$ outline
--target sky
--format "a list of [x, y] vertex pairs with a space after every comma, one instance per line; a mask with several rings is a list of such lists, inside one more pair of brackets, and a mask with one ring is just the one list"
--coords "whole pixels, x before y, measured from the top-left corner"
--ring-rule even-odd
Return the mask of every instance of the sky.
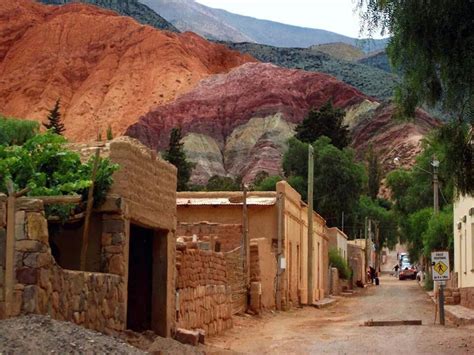
[[[238, 14], [304, 27], [323, 29], [356, 38], [360, 38], [360, 24], [358, 12], [353, 12], [356, 6], [354, 0], [195, 0], [198, 2], [210, 7], [223, 9]], [[372, 38], [382, 38], [374, 33]]]

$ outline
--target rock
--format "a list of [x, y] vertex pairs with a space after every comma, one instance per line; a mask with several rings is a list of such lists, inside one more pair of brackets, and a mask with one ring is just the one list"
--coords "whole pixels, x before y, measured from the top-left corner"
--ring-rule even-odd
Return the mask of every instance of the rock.
[[33, 313], [36, 311], [37, 299], [37, 286], [26, 286], [23, 292], [23, 311], [27, 313]]
[[17, 251], [30, 252], [38, 252], [42, 250], [44, 245], [40, 242], [35, 240], [20, 240], [15, 243], [15, 248]]
[[24, 268], [16, 270], [16, 278], [18, 282], [27, 285], [32, 285], [37, 283], [39, 274], [39, 270], [34, 268]]
[[123, 256], [120, 254], [114, 254], [110, 259], [109, 264], [109, 268], [108, 272], [112, 274], [121, 275], [123, 275], [124, 271], [124, 265]]
[[178, 341], [184, 344], [188, 344], [193, 346], [197, 346], [199, 342], [200, 337], [200, 333], [197, 331], [188, 330], [180, 328], [178, 328], [177, 330], [176, 328], [175, 339]]
[[[5, 0], [0, 2], [0, 70], [2, 77], [0, 84], [0, 105], [3, 115], [33, 119], [42, 121], [57, 98], [61, 97], [61, 112], [66, 129], [65, 135], [77, 141], [96, 139], [98, 131], [104, 133], [109, 124], [115, 135], [120, 135], [142, 115], [148, 112], [151, 107], [167, 102], [191, 88], [201, 79], [211, 74], [220, 73], [254, 59], [249, 56], [232, 51], [221, 45], [209, 42], [193, 33], [176, 34], [141, 25], [132, 19], [98, 7], [78, 3], [61, 6], [46, 6], [33, 1]], [[37, 50], [37, 43], [41, 43], [42, 51]]]

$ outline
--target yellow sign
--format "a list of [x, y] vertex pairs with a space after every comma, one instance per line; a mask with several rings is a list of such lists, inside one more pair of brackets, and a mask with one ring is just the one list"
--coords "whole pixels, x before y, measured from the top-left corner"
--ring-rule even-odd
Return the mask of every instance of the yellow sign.
[[446, 264], [441, 261], [439, 261], [434, 265], [434, 269], [438, 274], [442, 275], [447, 271], [448, 267]]

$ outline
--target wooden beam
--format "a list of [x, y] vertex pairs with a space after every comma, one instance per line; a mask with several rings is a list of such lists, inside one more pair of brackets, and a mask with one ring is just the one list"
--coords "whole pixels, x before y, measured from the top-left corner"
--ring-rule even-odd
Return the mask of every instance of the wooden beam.
[[377, 321], [369, 320], [371, 321], [367, 321], [363, 324], [366, 326], [393, 326], [412, 325], [422, 325], [422, 321], [420, 320], [410, 320], [390, 321]]
[[10, 179], [7, 183], [7, 187], [9, 194], [7, 201], [7, 227], [6, 246], [5, 267], [5, 312], [7, 319], [12, 314], [13, 300], [14, 275], [14, 271], [15, 227], [15, 194], [12, 181]]
[[85, 266], [88, 246], [88, 232], [90, 219], [90, 215], [92, 210], [93, 204], [93, 194], [96, 175], [99, 161], [100, 157], [100, 150], [101, 149], [97, 148], [95, 154], [94, 163], [91, 178], [91, 186], [89, 187], [85, 219], [83, 230], [83, 234], [81, 251], [80, 266], [80, 270], [85, 270]]
[[30, 198], [42, 200], [45, 205], [56, 204], [78, 204], [82, 202], [82, 196], [80, 195], [67, 195], [63, 196], [33, 196]]

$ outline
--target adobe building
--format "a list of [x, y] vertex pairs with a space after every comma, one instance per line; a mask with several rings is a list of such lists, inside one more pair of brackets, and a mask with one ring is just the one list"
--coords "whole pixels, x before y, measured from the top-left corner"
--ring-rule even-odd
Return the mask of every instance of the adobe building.
[[85, 271], [80, 271], [80, 258], [84, 217], [79, 215], [62, 225], [53, 219], [47, 220], [43, 211], [48, 199], [20, 198], [14, 200], [0, 195], [0, 318], [11, 317], [29, 313], [47, 314], [56, 319], [70, 321], [98, 331], [110, 334], [125, 329], [140, 331], [150, 329], [163, 336], [170, 336], [175, 327], [175, 259], [176, 199], [176, 168], [161, 160], [151, 151], [136, 141], [124, 136], [106, 143], [76, 145], [71, 147], [81, 153], [83, 158], [91, 157], [99, 147], [102, 157], [107, 157], [113, 162], [119, 164], [120, 168], [113, 176], [114, 182], [103, 204], [92, 211], [90, 223]]
[[453, 206], [454, 244], [454, 270], [457, 275], [457, 284], [460, 294], [460, 305], [474, 309], [474, 196], [460, 196]]
[[347, 246], [348, 239], [347, 235], [337, 227], [327, 228], [327, 233], [329, 240], [329, 249], [334, 249], [338, 251], [339, 255], [347, 261], [348, 259], [348, 244]]
[[[248, 231], [250, 240], [251, 256], [251, 280], [261, 284], [261, 307], [269, 309], [285, 309], [302, 304], [308, 304], [307, 249], [308, 209], [298, 193], [285, 181], [277, 183], [276, 191], [268, 192], [249, 192], [247, 199]], [[180, 234], [199, 234], [189, 232], [191, 227], [197, 228], [204, 221], [215, 225], [213, 234], [220, 240], [225, 252], [229, 252], [242, 246], [242, 234], [235, 234], [235, 228], [241, 228], [243, 220], [243, 192], [181, 192], [177, 194], [178, 230]], [[325, 233], [325, 219], [313, 212], [313, 258], [314, 262], [312, 294], [314, 300], [319, 300], [328, 295], [328, 239]], [[234, 229], [233, 233], [222, 232], [226, 228]], [[281, 259], [279, 266], [277, 260]]]

